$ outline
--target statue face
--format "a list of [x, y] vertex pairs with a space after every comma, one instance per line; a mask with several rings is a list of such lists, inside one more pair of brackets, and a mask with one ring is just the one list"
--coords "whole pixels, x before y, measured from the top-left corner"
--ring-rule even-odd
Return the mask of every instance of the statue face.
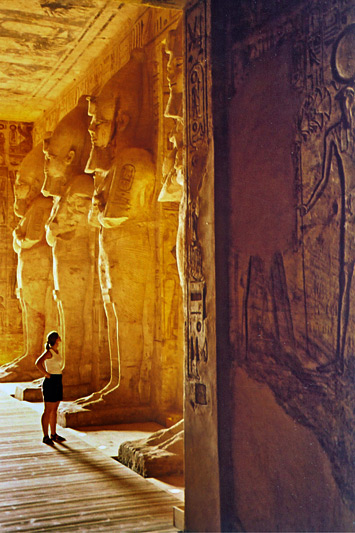
[[64, 194], [68, 179], [68, 168], [72, 158], [70, 152], [65, 154], [61, 153], [59, 141], [52, 137], [49, 141], [45, 141], [43, 151], [45, 155], [44, 171], [45, 175], [45, 181], [43, 187], [43, 193], [52, 196], [61, 196]]
[[182, 56], [178, 56], [174, 55], [174, 50], [167, 50], [168, 55], [169, 53], [169, 58], [167, 66], [167, 78], [171, 92], [175, 93], [182, 94], [183, 90], [183, 60]]
[[88, 153], [90, 146], [90, 141], [88, 130], [87, 99], [80, 98], [77, 106], [66, 115], [61, 120], [56, 127], [52, 135], [49, 139], [45, 139], [43, 145], [43, 151], [45, 155], [45, 175], [46, 179], [43, 189], [43, 195], [60, 196], [64, 196], [66, 188], [76, 177], [84, 172], [84, 168], [88, 157]]
[[27, 210], [29, 205], [35, 197], [39, 194], [42, 184], [42, 180], [36, 178], [35, 171], [31, 172], [27, 172], [19, 170], [16, 173], [16, 177], [14, 185], [14, 194], [15, 198], [14, 207], [14, 211], [17, 216], [22, 217], [24, 216]]
[[113, 155], [110, 148], [110, 143], [112, 135], [115, 110], [115, 98], [99, 98], [89, 100], [88, 114], [91, 118], [89, 129], [92, 147], [86, 169], [87, 172], [101, 171], [109, 171], [111, 164]]
[[30, 201], [36, 196], [40, 193], [41, 188], [43, 181], [42, 179], [38, 177], [38, 174], [35, 168], [21, 168], [16, 171], [16, 177], [14, 187], [15, 200], [25, 200]]
[[167, 41], [165, 49], [169, 57], [167, 65], [167, 78], [169, 85], [170, 94], [169, 99], [165, 113], [165, 116], [175, 118], [182, 117], [182, 98], [184, 83], [183, 62], [181, 41], [178, 37], [179, 30], [170, 31]]
[[14, 187], [15, 203], [14, 208], [16, 216], [23, 216], [25, 213], [30, 203], [40, 194], [44, 179], [43, 166], [43, 155], [40, 150], [36, 149], [25, 158], [16, 172]]

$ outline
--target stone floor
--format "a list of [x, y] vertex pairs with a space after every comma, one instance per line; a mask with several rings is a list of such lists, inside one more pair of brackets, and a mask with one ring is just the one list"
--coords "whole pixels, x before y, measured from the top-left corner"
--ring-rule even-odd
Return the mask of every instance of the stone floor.
[[158, 479], [144, 479], [114, 460], [121, 442], [147, 436], [161, 427], [156, 424], [124, 424], [115, 426], [95, 428], [82, 428], [78, 431], [69, 428], [61, 429], [61, 433], [67, 438], [65, 445], [53, 449], [41, 444], [40, 415], [43, 405], [17, 401], [11, 397], [11, 384], [0, 384], [0, 531], [11, 531], [174, 531], [172, 516], [173, 506], [180, 505], [184, 497], [183, 480], [181, 476]]

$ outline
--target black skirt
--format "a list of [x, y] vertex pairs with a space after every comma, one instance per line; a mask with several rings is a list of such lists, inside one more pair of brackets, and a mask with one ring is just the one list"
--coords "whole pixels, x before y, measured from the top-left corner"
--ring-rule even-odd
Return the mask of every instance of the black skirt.
[[51, 378], [45, 378], [42, 385], [43, 396], [44, 402], [57, 402], [63, 400], [63, 396], [62, 375], [60, 374], [51, 374]]

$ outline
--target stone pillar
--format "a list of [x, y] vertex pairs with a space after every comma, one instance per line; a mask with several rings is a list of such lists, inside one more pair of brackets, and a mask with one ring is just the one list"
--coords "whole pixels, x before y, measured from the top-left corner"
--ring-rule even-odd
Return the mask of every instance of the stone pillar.
[[187, 531], [220, 531], [220, 484], [219, 475], [217, 394], [216, 385], [217, 368], [216, 351], [216, 306], [215, 251], [215, 188], [214, 177], [211, 82], [210, 1], [194, 2], [187, 2], [184, 15], [186, 106], [185, 128], [186, 162], [186, 201], [185, 290], [186, 335], [185, 340], [185, 481], [187, 489], [185, 497], [185, 522]]

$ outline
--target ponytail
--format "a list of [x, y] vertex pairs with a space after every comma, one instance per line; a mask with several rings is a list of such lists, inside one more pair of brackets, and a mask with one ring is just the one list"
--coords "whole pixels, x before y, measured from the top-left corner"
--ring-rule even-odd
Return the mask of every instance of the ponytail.
[[55, 343], [59, 337], [59, 336], [58, 332], [54, 331], [51, 331], [47, 336], [47, 340], [45, 346], [45, 348], [48, 352], [50, 349]]

